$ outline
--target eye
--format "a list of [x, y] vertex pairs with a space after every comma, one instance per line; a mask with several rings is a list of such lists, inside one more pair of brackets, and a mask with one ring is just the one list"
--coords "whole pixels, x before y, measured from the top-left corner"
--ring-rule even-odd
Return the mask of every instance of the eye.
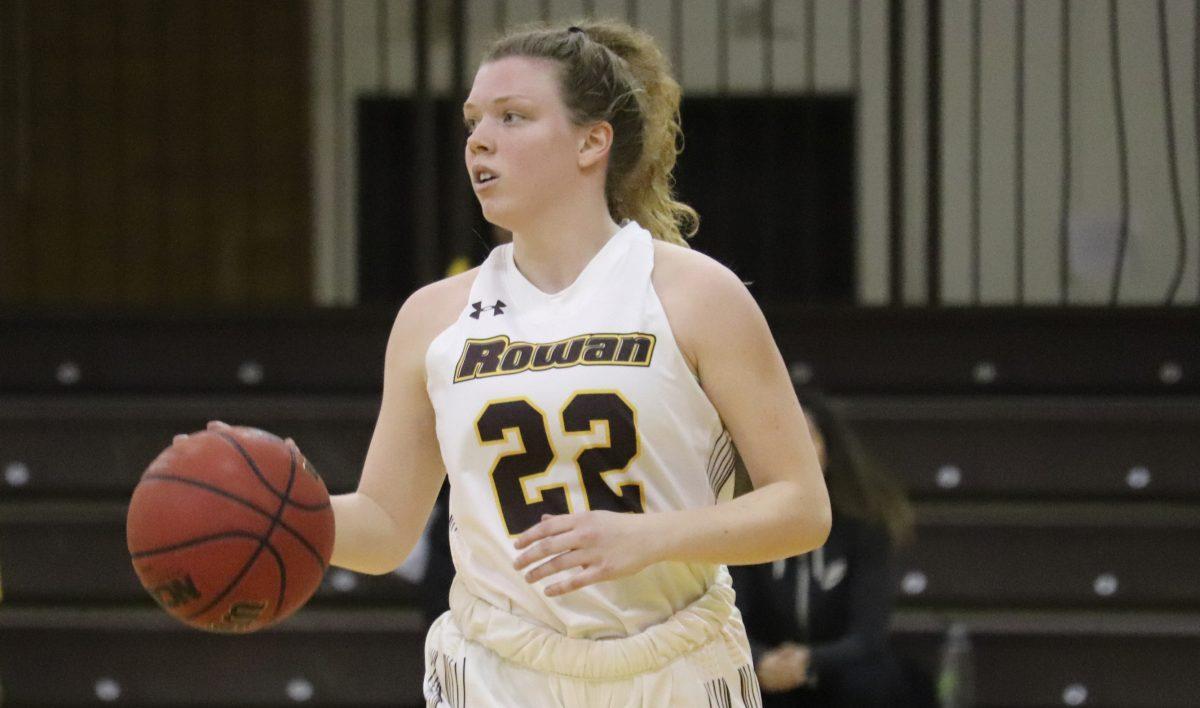
[[464, 127], [467, 134], [470, 135], [473, 131], [477, 125], [477, 121], [473, 119], [467, 119], [465, 118], [463, 122]]
[[522, 118], [519, 114], [511, 111], [506, 111], [503, 116], [503, 123], [512, 123]]

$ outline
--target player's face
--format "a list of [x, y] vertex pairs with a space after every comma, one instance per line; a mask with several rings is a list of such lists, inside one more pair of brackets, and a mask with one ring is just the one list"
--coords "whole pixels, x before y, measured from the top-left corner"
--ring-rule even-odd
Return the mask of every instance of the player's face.
[[464, 118], [469, 134], [465, 148], [465, 160], [473, 188], [487, 219], [494, 224], [516, 231], [522, 230], [547, 206], [570, 198], [571, 190], [578, 188], [580, 171], [578, 160], [581, 131], [570, 120], [560, 96], [557, 65], [551, 60], [510, 57], [483, 64], [477, 73], [469, 96], [464, 104]]

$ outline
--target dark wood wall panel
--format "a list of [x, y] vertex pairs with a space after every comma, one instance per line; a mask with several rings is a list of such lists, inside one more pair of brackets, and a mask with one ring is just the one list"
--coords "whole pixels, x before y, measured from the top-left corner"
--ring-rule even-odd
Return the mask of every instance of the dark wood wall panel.
[[[294, 37], [307, 35], [306, 17], [296, 13], [288, 0], [265, 0], [249, 4], [255, 19], [249, 24], [257, 30], [253, 43], [260, 49], [252, 68], [252, 100], [250, 108], [257, 134], [262, 136], [256, 147], [254, 183], [258, 220], [255, 226], [255, 249], [250, 258], [250, 267], [256, 276], [252, 282], [257, 297], [272, 300], [281, 297], [290, 286], [280, 275], [295, 269], [308, 278], [308, 243], [298, 239], [289, 224], [298, 218], [308, 220], [308, 214], [297, 214], [295, 210], [306, 208], [304, 197], [310, 187], [301, 172], [281, 170], [277, 167], [294, 159], [293, 144], [308, 144], [308, 122], [298, 122], [289, 118], [294, 109], [292, 96], [304, 94], [306, 76], [295, 71], [292, 66], [304, 57], [296, 54]], [[291, 267], [284, 269], [278, 267], [287, 262]]]
[[164, 84], [164, 129], [168, 131], [164, 158], [166, 182], [164, 236], [168, 245], [166, 268], [171, 275], [166, 294], [170, 304], [185, 305], [199, 302], [204, 295], [208, 256], [205, 246], [207, 208], [205, 191], [206, 183], [204, 127], [205, 108], [203, 99], [208, 80], [204, 64], [204, 47], [210, 38], [202, 34], [203, 7], [193, 2], [170, 2], [157, 5], [163, 14], [164, 36], [169, 38], [163, 49]]
[[75, 100], [78, 196], [75, 204], [77, 295], [81, 300], [102, 305], [111, 305], [116, 303], [118, 262], [116, 256], [119, 239], [117, 207], [119, 201], [117, 84], [119, 63], [118, 46], [119, 14], [111, 12], [108, 3], [92, 1], [77, 4], [73, 21], [73, 32], [76, 42], [74, 69], [78, 91]]
[[229, 306], [303, 304], [310, 300], [311, 209], [308, 128], [308, 33], [306, 4], [284, 0], [245, 3], [233, 0], [0, 0], [0, 265], [0, 305], [97, 306], [204, 309]]
[[75, 192], [77, 187], [74, 160], [75, 137], [73, 44], [69, 39], [72, 26], [68, 5], [56, 2], [43, 3], [24, 3], [28, 24], [29, 111], [31, 154], [28, 201], [29, 217], [28, 229], [33, 242], [33, 296], [46, 303], [59, 304], [70, 301], [76, 244], [75, 231]]
[[[211, 79], [206, 87], [205, 101], [208, 142], [208, 162], [210, 174], [224, 176], [211, 185], [211, 221], [209, 225], [210, 244], [215, 260], [214, 276], [218, 301], [224, 304], [240, 302], [251, 295], [254, 273], [249, 268], [247, 256], [250, 245], [243, 235], [252, 232], [255, 183], [243, 168], [247, 158], [253, 163], [256, 129], [250, 119], [255, 82], [242, 80], [254, 60], [254, 29], [251, 16], [251, 5], [240, 0], [215, 0], [205, 16], [206, 32], [211, 36], [224, 38], [221, 44], [209, 43], [205, 59]], [[228, 126], [239, 126], [235, 131]]]
[[159, 19], [154, 10], [155, 0], [126, 0], [120, 4], [119, 53], [120, 57], [119, 146], [120, 176], [123, 200], [119, 208], [118, 223], [122, 238], [116, 257], [121, 273], [119, 297], [122, 302], [147, 302], [163, 291], [166, 279], [159, 267], [166, 249], [166, 241], [161, 238], [163, 223], [161, 165], [164, 137], [160, 130], [162, 112], [163, 76], [162, 47], [165, 41], [158, 29]]
[[7, 74], [15, 74], [18, 56], [15, 33], [4, 28], [12, 28], [17, 22], [17, 7], [14, 0], [0, 0], [0, 165], [8, 165], [8, 168], [0, 168], [0, 234], [7, 235], [0, 238], [0, 301], [12, 301], [25, 298], [28, 289], [27, 272], [26, 234], [22, 228], [18, 239], [18, 221], [13, 207], [19, 190], [22, 156], [17, 147], [18, 128], [17, 121], [19, 94], [16, 81], [1, 78]]

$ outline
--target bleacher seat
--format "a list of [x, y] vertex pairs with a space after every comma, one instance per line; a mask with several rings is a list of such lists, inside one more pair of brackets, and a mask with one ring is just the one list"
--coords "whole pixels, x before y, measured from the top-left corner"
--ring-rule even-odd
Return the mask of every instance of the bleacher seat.
[[871, 452], [902, 478], [911, 494], [928, 499], [1064, 500], [1099, 499], [1118, 501], [1157, 500], [1200, 501], [1200, 481], [1195, 462], [1200, 456], [1200, 398], [1183, 396], [1161, 398], [1109, 396], [855, 397], [834, 402]]
[[[0, 505], [0, 557], [5, 604], [23, 606], [113, 603], [152, 606], [149, 595], [142, 589], [133, 571], [125, 539], [125, 504], [121, 502], [59, 502], [55, 501]], [[354, 573], [341, 569], [332, 569], [326, 576], [313, 601], [317, 604], [348, 603], [415, 605], [419, 598], [417, 586], [397, 573], [375, 576]]]
[[230, 705], [366, 705], [423, 706], [420, 684], [423, 668], [423, 625], [417, 614], [403, 609], [319, 610], [308, 608], [274, 628], [243, 636], [202, 633], [185, 627], [156, 609], [8, 609], [0, 613], [0, 687], [12, 705], [41, 704], [72, 705], [111, 702], [144, 705], [189, 704]]
[[1054, 504], [946, 503], [918, 504], [917, 543], [899, 555], [898, 599], [905, 606], [1091, 609], [1143, 609], [1166, 608], [1200, 611], [1200, 565], [1193, 560], [1200, 545], [1200, 510], [1180, 505], [1091, 503]]
[[293, 436], [334, 494], [355, 488], [379, 407], [379, 396], [310, 395], [302, 396], [252, 394], [237, 396], [85, 396], [0, 397], [0, 500], [54, 496], [65, 497], [106, 495], [113, 498], [127, 498], [147, 465], [169, 444], [176, 433], [202, 430], [208, 420], [219, 419], [232, 424], [257, 426], [287, 438]]
[[892, 626], [893, 646], [936, 678], [940, 648], [950, 622], [959, 622], [968, 629], [976, 706], [1080, 706], [1112, 708], [1189, 708], [1197, 704], [1193, 675], [1200, 658], [1200, 614], [1185, 613], [1040, 612], [1015, 610], [949, 614], [943, 611], [903, 611], [894, 616]]

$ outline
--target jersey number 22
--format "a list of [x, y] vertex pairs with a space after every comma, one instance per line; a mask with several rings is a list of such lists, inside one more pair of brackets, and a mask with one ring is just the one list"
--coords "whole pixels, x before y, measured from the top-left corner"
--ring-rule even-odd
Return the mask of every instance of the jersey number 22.
[[[475, 423], [481, 444], [504, 443], [506, 430], [517, 429], [521, 451], [500, 455], [492, 467], [491, 476], [497, 501], [509, 534], [515, 536], [538, 522], [543, 514], [557, 514], [571, 511], [567, 483], [556, 483], [539, 488], [532, 478], [548, 475], [556, 456], [550, 441], [546, 414], [525, 398], [489, 402]], [[635, 409], [614, 391], [586, 391], [573, 394], [561, 412], [562, 429], [567, 435], [593, 433], [597, 422], [607, 425], [608, 444], [583, 449], [575, 459], [581, 487], [589, 509], [597, 510], [644, 512], [644, 501], [640, 482], [623, 482], [614, 490], [603, 477], [608, 474], [624, 471], [639, 453]]]

